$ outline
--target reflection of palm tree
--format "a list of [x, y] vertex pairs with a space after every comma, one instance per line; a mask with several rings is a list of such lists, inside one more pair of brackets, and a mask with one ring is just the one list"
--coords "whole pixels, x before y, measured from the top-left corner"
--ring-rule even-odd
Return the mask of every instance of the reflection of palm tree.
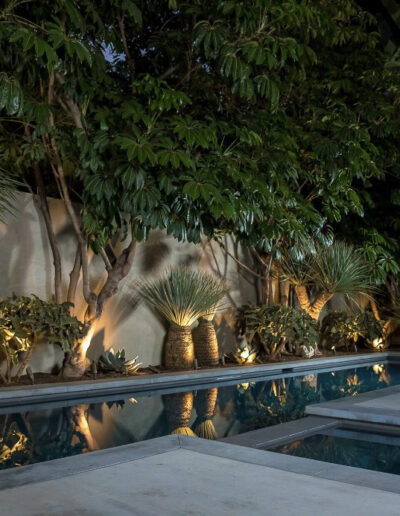
[[215, 411], [218, 393], [218, 388], [214, 387], [206, 390], [202, 390], [197, 393], [195, 401], [195, 406], [197, 414], [197, 418], [194, 424], [194, 431], [199, 437], [211, 440], [217, 440], [218, 436], [213, 423], [212, 419], [215, 414]]
[[193, 407], [193, 391], [187, 391], [187, 392], [168, 394], [163, 396], [163, 400], [167, 418], [171, 434], [178, 434], [196, 437], [196, 434], [190, 429], [190, 420]]

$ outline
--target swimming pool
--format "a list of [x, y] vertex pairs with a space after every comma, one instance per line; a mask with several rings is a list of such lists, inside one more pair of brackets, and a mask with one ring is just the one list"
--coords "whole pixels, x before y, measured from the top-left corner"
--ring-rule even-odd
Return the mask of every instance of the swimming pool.
[[6, 409], [0, 416], [0, 469], [30, 464], [136, 442], [175, 433], [213, 439], [218, 439], [301, 418], [307, 405], [400, 384], [400, 366], [384, 363], [367, 366], [304, 374], [286, 374], [269, 380], [230, 384], [214, 385], [194, 391], [145, 393], [99, 402], [81, 402], [75, 405], [60, 402], [57, 406], [38, 407], [34, 406], [21, 410]]
[[313, 435], [274, 448], [270, 448], [269, 451], [343, 465], [400, 475], [400, 438], [398, 434], [393, 435], [354, 430], [339, 427], [323, 431]]

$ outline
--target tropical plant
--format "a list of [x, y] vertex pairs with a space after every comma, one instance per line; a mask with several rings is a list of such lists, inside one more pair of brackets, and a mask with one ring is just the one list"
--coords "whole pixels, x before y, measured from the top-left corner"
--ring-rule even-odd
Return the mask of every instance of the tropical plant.
[[[301, 307], [313, 318], [318, 320], [322, 309], [329, 300], [337, 293], [343, 294], [347, 299], [355, 299], [360, 295], [370, 295], [373, 290], [373, 284], [371, 276], [371, 269], [363, 257], [360, 251], [349, 244], [342, 242], [336, 242], [327, 247], [317, 246], [315, 253], [308, 253], [300, 259], [295, 260], [289, 254], [284, 257], [282, 263], [284, 273], [294, 286], [295, 291]], [[308, 290], [309, 286], [315, 286], [318, 291], [312, 302]]]
[[138, 356], [130, 360], [126, 360], [126, 354], [124, 349], [114, 352], [113, 347], [103, 353], [98, 362], [99, 369], [106, 371], [110, 371], [120, 373], [126, 375], [132, 375], [136, 373], [139, 368], [142, 364], [137, 362]]
[[238, 329], [240, 334], [245, 335], [248, 342], [252, 344], [253, 340], [262, 345], [265, 352], [270, 360], [274, 359], [282, 353], [286, 347], [289, 352], [294, 352], [299, 353], [303, 347], [316, 349], [318, 338], [318, 323], [310, 316], [305, 311], [290, 307], [286, 307], [281, 305], [274, 305], [270, 306], [246, 306], [241, 309], [238, 316]]
[[359, 318], [356, 314], [342, 311], [332, 311], [327, 314], [322, 321], [321, 326], [321, 338], [325, 341], [325, 345], [331, 349], [345, 347], [348, 351], [351, 346], [354, 347], [360, 338], [362, 331]]
[[219, 362], [219, 355], [218, 342], [213, 320], [218, 307], [222, 299], [228, 291], [226, 283], [223, 281], [215, 278], [215, 295], [218, 295], [218, 289], [219, 291], [219, 301], [203, 314], [198, 320], [198, 326], [194, 329], [192, 333], [195, 349], [195, 355], [199, 366], [210, 367], [217, 366]]
[[182, 268], [175, 268], [164, 274], [161, 278], [142, 283], [139, 291], [142, 298], [153, 307], [169, 322], [170, 326], [167, 337], [165, 353], [165, 366], [169, 368], [192, 368], [194, 361], [194, 345], [190, 327], [196, 320], [208, 313], [221, 300], [221, 284], [211, 275]]
[[[30, 297], [22, 296], [13, 296], [0, 301], [0, 348], [7, 363], [7, 375], [1, 379], [7, 383], [13, 379], [18, 382], [40, 339], [44, 339], [52, 344], [60, 346], [64, 352], [69, 352], [76, 341], [85, 337], [86, 333], [84, 325], [75, 317], [70, 314], [71, 305], [67, 303], [58, 304], [54, 301], [44, 301], [35, 296]], [[12, 378], [12, 367], [19, 365], [14, 378]], [[24, 358], [20, 359], [21, 351], [26, 351]]]

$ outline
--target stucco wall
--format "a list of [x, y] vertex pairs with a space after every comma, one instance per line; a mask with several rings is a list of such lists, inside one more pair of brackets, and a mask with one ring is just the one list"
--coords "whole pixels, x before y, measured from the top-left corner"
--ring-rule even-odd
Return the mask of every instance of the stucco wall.
[[[165, 323], [145, 305], [136, 301], [135, 282], [148, 277], [155, 277], [169, 266], [180, 265], [191, 266], [216, 273], [217, 265], [221, 273], [225, 275], [231, 289], [231, 297], [237, 305], [254, 301], [255, 291], [251, 277], [246, 277], [231, 258], [226, 260], [216, 244], [214, 244], [215, 261], [208, 244], [198, 245], [178, 242], [163, 232], [154, 232], [148, 242], [138, 246], [134, 265], [129, 275], [122, 283], [118, 294], [108, 302], [102, 318], [98, 323], [89, 354], [94, 359], [104, 350], [111, 347], [126, 348], [128, 355], [138, 355], [141, 362], [155, 365], [160, 363], [166, 330]], [[20, 193], [15, 201], [15, 215], [7, 218], [6, 224], [0, 224], [0, 298], [15, 294], [34, 294], [46, 300], [53, 294], [53, 269], [52, 258], [43, 221], [30, 195]], [[76, 247], [68, 217], [61, 201], [49, 199], [50, 208], [63, 261], [63, 276], [65, 291], [73, 263]], [[234, 342], [232, 327], [232, 303], [227, 299], [224, 303], [224, 308], [216, 316], [220, 346], [225, 351], [231, 349]], [[31, 362], [33, 370], [48, 371], [62, 359], [62, 353], [54, 347], [47, 347], [38, 351]], [[91, 285], [93, 289], [99, 288], [104, 280], [102, 260], [95, 256], [91, 256]], [[78, 299], [77, 306], [78, 314], [82, 315], [83, 301]], [[239, 257], [246, 261], [245, 251], [239, 250]], [[233, 243], [228, 238], [227, 243], [233, 252]]]

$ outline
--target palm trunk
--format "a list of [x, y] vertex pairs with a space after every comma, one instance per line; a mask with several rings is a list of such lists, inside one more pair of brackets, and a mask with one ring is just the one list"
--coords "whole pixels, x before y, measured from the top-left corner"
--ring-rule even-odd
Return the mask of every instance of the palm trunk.
[[379, 321], [381, 320], [380, 316], [375, 300], [371, 297], [370, 301], [370, 305], [374, 316], [377, 321]]
[[333, 297], [333, 294], [322, 292], [317, 298], [315, 302], [313, 303], [309, 312], [308, 312], [310, 316], [316, 320], [318, 320], [321, 312], [326, 303]]
[[165, 348], [165, 357], [164, 361], [165, 365], [168, 369], [189, 369], [193, 368], [194, 360], [194, 345], [190, 327], [185, 326], [171, 325], [168, 332]]
[[204, 367], [214, 367], [218, 365], [219, 361], [219, 354], [218, 343], [215, 328], [213, 322], [204, 319], [200, 319], [199, 324], [193, 331], [193, 337], [195, 349], [195, 354], [199, 366]]
[[307, 291], [306, 287], [302, 285], [295, 285], [295, 291], [301, 308], [307, 312], [308, 313], [310, 313], [311, 309], [311, 305]]
[[288, 280], [283, 280], [285, 281], [280, 281], [280, 286], [279, 284], [280, 290], [280, 302], [282, 305], [287, 307], [289, 303], [289, 299], [290, 283]]

